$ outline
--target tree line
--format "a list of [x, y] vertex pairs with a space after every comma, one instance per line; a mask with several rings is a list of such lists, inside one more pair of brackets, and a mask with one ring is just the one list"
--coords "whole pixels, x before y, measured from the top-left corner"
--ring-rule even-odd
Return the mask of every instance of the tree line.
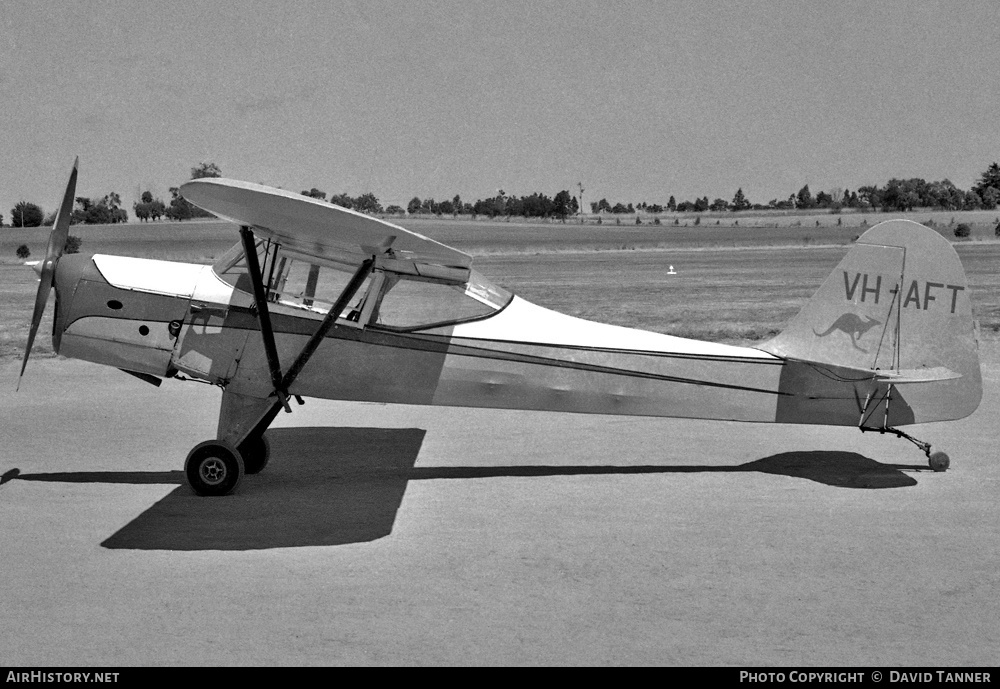
[[[740, 187], [730, 201], [718, 197], [710, 202], [708, 196], [678, 202], [672, 195], [666, 204], [609, 202], [605, 197], [589, 204], [592, 214], [633, 214], [639, 212], [658, 214], [666, 212], [736, 212], [750, 210], [825, 210], [838, 213], [841, 209], [884, 211], [910, 211], [916, 208], [951, 210], [994, 210], [1000, 203], [1000, 165], [994, 161], [980, 176], [979, 180], [968, 190], [960, 189], [948, 179], [930, 182], [921, 178], [891, 179], [883, 186], [862, 186], [853, 191], [839, 188], [813, 194], [807, 184], [786, 199], [772, 199], [766, 204], [752, 203]], [[563, 220], [582, 211], [583, 187], [580, 183], [580, 198], [563, 189], [551, 197], [538, 192], [522, 196], [508, 195], [501, 189], [494, 197], [468, 202], [456, 194], [451, 200], [412, 197], [405, 209], [395, 204], [383, 207], [375, 193], [367, 192], [355, 197], [344, 193], [331, 195], [314, 187], [301, 191], [302, 195], [372, 215], [458, 215], [495, 217], [556, 218]], [[143, 222], [163, 218], [176, 221], [212, 216], [184, 199], [177, 187], [171, 187], [169, 205], [146, 191], [132, 207], [136, 218]], [[70, 224], [85, 223], [89, 224], [128, 222], [128, 213], [121, 205], [120, 196], [113, 191], [101, 198], [77, 197]], [[11, 211], [11, 226], [32, 227], [54, 222], [54, 212], [46, 217], [40, 205], [21, 201]], [[191, 169], [191, 179], [222, 176], [222, 170], [215, 163], [202, 163]]]

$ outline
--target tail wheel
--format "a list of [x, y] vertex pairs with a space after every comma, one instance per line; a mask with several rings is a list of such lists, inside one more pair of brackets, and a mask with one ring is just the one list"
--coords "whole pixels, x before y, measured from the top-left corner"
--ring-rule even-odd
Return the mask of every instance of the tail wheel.
[[937, 472], [944, 472], [950, 467], [950, 458], [945, 452], [934, 452], [929, 455], [928, 460], [930, 468]]
[[239, 452], [230, 444], [222, 441], [210, 440], [196, 445], [189, 454], [185, 463], [185, 473], [192, 488], [199, 496], [220, 496], [229, 494], [237, 487], [245, 472], [243, 459]]
[[246, 474], [256, 474], [262, 471], [268, 463], [270, 454], [270, 444], [266, 434], [254, 437], [252, 436], [243, 441], [239, 446], [239, 453], [242, 457]]

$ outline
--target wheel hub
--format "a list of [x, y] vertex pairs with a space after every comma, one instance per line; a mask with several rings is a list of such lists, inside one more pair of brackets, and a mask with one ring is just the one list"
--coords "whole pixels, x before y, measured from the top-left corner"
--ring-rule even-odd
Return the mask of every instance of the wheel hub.
[[214, 457], [210, 457], [203, 460], [199, 468], [199, 474], [206, 484], [212, 485], [216, 485], [224, 481], [227, 473], [225, 464], [221, 459]]

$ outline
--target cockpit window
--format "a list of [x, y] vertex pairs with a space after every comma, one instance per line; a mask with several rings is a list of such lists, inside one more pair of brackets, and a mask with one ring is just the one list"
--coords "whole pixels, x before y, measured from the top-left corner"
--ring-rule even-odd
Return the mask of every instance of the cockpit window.
[[[341, 270], [327, 266], [319, 266], [284, 254], [276, 244], [268, 240], [258, 240], [256, 244], [259, 264], [267, 290], [271, 311], [292, 313], [304, 311], [320, 314], [326, 314], [345, 289], [352, 275], [347, 268]], [[237, 244], [216, 261], [212, 268], [220, 278], [237, 289], [252, 295], [253, 289], [241, 243]], [[360, 288], [343, 316], [358, 308], [370, 284], [370, 278]]]
[[[472, 270], [467, 283], [457, 284], [379, 270], [375, 270], [365, 281], [339, 317], [359, 327], [369, 326], [398, 331], [413, 331], [486, 317], [506, 306], [514, 295]], [[300, 314], [304, 312], [325, 315], [341, 295], [352, 277], [350, 270], [317, 265], [284, 254], [272, 241], [260, 240], [257, 244], [258, 260], [267, 289], [270, 310], [279, 313]], [[225, 281], [247, 294], [253, 293], [242, 245], [238, 244], [217, 260], [212, 269]]]

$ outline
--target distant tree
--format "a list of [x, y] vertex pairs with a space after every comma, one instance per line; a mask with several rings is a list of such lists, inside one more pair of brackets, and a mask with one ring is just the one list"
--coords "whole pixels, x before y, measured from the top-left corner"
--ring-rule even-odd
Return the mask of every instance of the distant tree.
[[752, 205], [745, 196], [741, 188], [739, 188], [734, 196], [732, 203], [732, 210], [736, 212], [748, 209]]
[[407, 206], [407, 212], [410, 214], [414, 214], [419, 212], [423, 203], [419, 197], [415, 197], [411, 199]]
[[958, 238], [968, 238], [971, 234], [971, 228], [968, 224], [964, 223], [959, 223], [954, 230], [954, 236]]
[[303, 190], [301, 194], [308, 197], [317, 199], [322, 200], [326, 200], [326, 193], [319, 190], [314, 187], [307, 191]]
[[453, 202], [449, 200], [445, 200], [439, 203], [438, 209], [441, 214], [445, 214], [454, 215], [455, 211]]
[[978, 209], [982, 204], [982, 199], [976, 192], [971, 189], [965, 193], [965, 208], [970, 209]]
[[815, 206], [821, 208], [829, 208], [833, 203], [833, 197], [826, 192], [821, 191], [816, 194], [815, 201]]
[[869, 186], [863, 186], [858, 188], [857, 193], [859, 200], [859, 206], [864, 207], [869, 207], [876, 209], [882, 206], [882, 191], [876, 186], [873, 185]]
[[965, 206], [966, 194], [953, 185], [950, 186], [950, 203], [949, 208], [955, 210], [962, 210]]
[[697, 212], [703, 212], [708, 210], [710, 205], [707, 196], [696, 200], [694, 206], [694, 210]]
[[613, 212], [610, 204], [606, 198], [602, 198], [597, 204], [595, 213], [608, 212]]
[[1000, 202], [1000, 190], [996, 187], [986, 187], [982, 194], [982, 207], [987, 210], [994, 210]]
[[195, 167], [191, 168], [191, 179], [210, 178], [215, 178], [222, 177], [222, 171], [215, 163], [207, 162], [203, 162]]
[[523, 208], [522, 213], [525, 217], [547, 217], [551, 215], [553, 210], [553, 200], [543, 194], [535, 193], [529, 196], [525, 196], [520, 199]]
[[[169, 219], [180, 221], [192, 218], [210, 218], [215, 216], [192, 204], [181, 196], [177, 187], [171, 187], [169, 190], [172, 196], [170, 206], [165, 209], [164, 215]], [[191, 168], [191, 179], [214, 178], [223, 176], [221, 170], [215, 163], [204, 162], [195, 167]]]
[[127, 222], [127, 212], [120, 206], [121, 200], [119, 195], [113, 191], [101, 198], [90, 199], [85, 197], [77, 197], [75, 201], [79, 207], [72, 212], [72, 217], [76, 222], [90, 224], [111, 224]]
[[671, 211], [677, 210], [677, 203], [675, 197], [671, 194], [668, 201], [667, 208]]
[[24, 260], [30, 257], [30, 251], [27, 245], [23, 244], [18, 247], [16, 251], [16, 255], [19, 259]]
[[401, 215], [405, 212], [403, 208], [398, 205], [393, 204], [386, 207], [384, 212], [388, 215]]
[[973, 191], [983, 197], [987, 189], [992, 188], [1000, 192], [1000, 165], [994, 161], [980, 177], [980, 181], [973, 187]]
[[329, 199], [329, 203], [350, 209], [354, 208], [355, 200], [345, 193], [335, 195], [331, 195]]
[[82, 242], [80, 238], [72, 235], [68, 235], [64, 248], [64, 253], [71, 254], [79, 253], [80, 247]]
[[808, 185], [805, 185], [796, 195], [795, 202], [797, 208], [806, 208], [806, 209], [814, 207], [815, 203], [813, 199]]
[[37, 227], [42, 225], [44, 215], [41, 207], [33, 203], [21, 201], [14, 206], [11, 210], [11, 227]]
[[151, 220], [157, 220], [166, 214], [166, 208], [161, 199], [154, 199], [150, 191], [146, 191], [142, 193], [140, 202], [134, 203], [133, 210], [137, 219], [144, 222]]
[[165, 211], [165, 215], [168, 219], [176, 221], [182, 221], [192, 218], [196, 208], [189, 202], [181, 196], [178, 187], [171, 187], [169, 190], [172, 196], [169, 207]]
[[353, 208], [358, 211], [369, 214], [378, 214], [383, 212], [383, 208], [378, 199], [372, 192], [367, 192], [353, 199]]
[[728, 209], [729, 205], [725, 199], [720, 198], [716, 198], [709, 206], [710, 210], [715, 211], [724, 211]]
[[553, 200], [553, 214], [561, 219], [565, 222], [566, 217], [573, 212], [571, 205], [572, 197], [568, 190], [562, 190], [557, 193]]

